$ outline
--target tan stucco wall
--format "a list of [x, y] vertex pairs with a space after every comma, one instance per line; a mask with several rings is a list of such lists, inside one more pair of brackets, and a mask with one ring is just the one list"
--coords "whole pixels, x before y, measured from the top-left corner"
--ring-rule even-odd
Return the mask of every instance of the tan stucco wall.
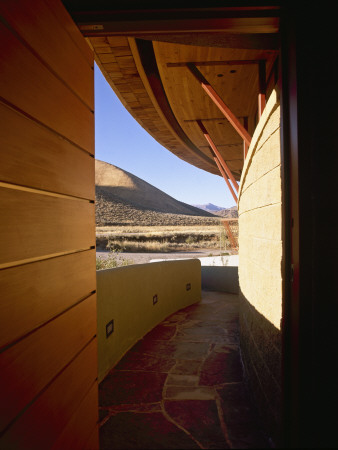
[[239, 215], [239, 275], [241, 311], [240, 315], [241, 331], [241, 346], [247, 381], [262, 416], [273, 439], [278, 441], [281, 407], [280, 403], [281, 393], [280, 366], [281, 362], [280, 334], [282, 311], [283, 283], [282, 213], [281, 153], [280, 140], [280, 110], [278, 93], [275, 89], [270, 97], [260, 121], [255, 131], [242, 174], [238, 203]]
[[[113, 269], [97, 271], [97, 299], [98, 321], [98, 376], [100, 382], [108, 372], [121, 358], [126, 352], [130, 348], [149, 331], [168, 316], [178, 310], [201, 300], [201, 264], [199, 260], [171, 261], [129, 266]], [[106, 324], [114, 319], [114, 332], [106, 339]], [[158, 302], [153, 306], [153, 295], [158, 295]], [[189, 282], [191, 290], [185, 289]]]

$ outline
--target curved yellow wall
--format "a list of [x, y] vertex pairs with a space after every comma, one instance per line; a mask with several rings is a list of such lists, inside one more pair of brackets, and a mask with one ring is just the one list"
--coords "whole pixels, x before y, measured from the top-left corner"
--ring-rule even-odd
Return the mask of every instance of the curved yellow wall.
[[[168, 316], [178, 310], [201, 300], [201, 262], [196, 259], [162, 262], [128, 266], [119, 268], [97, 271], [97, 278], [98, 344], [98, 376], [100, 381], [131, 347], [149, 331]], [[107, 339], [106, 334], [106, 325], [114, 319], [114, 331]], [[153, 295], [157, 295], [158, 301], [153, 305]], [[192, 287], [187, 291], [187, 284]]]
[[281, 153], [280, 148], [280, 109], [278, 93], [275, 89], [270, 97], [253, 137], [243, 170], [238, 202], [239, 218], [239, 276], [241, 311], [240, 315], [241, 327], [241, 346], [246, 375], [252, 392], [273, 439], [278, 440], [281, 407], [280, 403], [281, 393], [280, 377], [281, 347], [280, 334], [282, 313], [283, 283], [282, 214]]

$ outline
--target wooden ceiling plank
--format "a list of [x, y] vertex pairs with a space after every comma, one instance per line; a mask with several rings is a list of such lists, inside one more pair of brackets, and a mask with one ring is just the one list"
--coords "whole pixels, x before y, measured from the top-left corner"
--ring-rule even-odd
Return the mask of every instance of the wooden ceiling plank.
[[200, 83], [202, 87], [216, 105], [229, 121], [241, 137], [250, 145], [251, 137], [237, 118], [219, 96], [210, 84], [201, 73], [197, 68], [197, 67], [191, 64], [186, 64], [189, 70]]
[[158, 112], [168, 125], [168, 128], [173, 131], [174, 134], [184, 145], [191, 152], [212, 166], [213, 166], [212, 160], [205, 155], [189, 138], [181, 127], [171, 108], [164, 90], [161, 78], [159, 74], [153, 49], [151, 42], [135, 40], [130, 39], [130, 43], [138, 71], [142, 76], [143, 83], [151, 97], [152, 102], [154, 103], [159, 110]]
[[167, 63], [167, 67], [184, 67], [188, 64], [192, 64], [196, 66], [212, 66], [233, 65], [242, 65], [259, 64], [260, 60], [255, 59], [253, 60], [234, 60], [212, 61], [198, 61], [192, 62], [194, 61], [180, 62], [174, 62], [170, 63], [170, 62]]

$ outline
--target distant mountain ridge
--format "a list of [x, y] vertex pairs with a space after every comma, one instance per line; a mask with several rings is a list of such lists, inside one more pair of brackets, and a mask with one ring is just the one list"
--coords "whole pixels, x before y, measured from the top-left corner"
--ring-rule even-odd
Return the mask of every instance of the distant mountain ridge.
[[211, 213], [179, 201], [143, 180], [132, 174], [113, 165], [99, 160], [95, 160], [96, 216], [96, 223], [101, 226], [117, 224], [139, 224], [150, 225], [165, 220], [167, 224], [178, 221], [182, 222], [189, 216], [192, 223], [201, 219], [209, 219], [213, 221], [217, 218]]
[[225, 209], [224, 207], [217, 206], [211, 203], [207, 203], [209, 204], [199, 205], [191, 205], [197, 208], [199, 208], [203, 210], [211, 212], [215, 211], [219, 211]]
[[238, 215], [237, 206], [235, 206], [228, 208], [217, 206], [211, 203], [207, 203], [209, 204], [199, 205], [192, 205], [210, 213], [220, 217], [229, 218], [238, 218]]

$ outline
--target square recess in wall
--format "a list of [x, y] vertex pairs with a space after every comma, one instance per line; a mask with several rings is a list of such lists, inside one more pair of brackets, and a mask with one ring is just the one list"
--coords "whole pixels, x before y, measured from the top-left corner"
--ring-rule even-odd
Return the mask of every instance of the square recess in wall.
[[106, 324], [106, 338], [107, 338], [113, 333], [114, 329], [114, 320], [111, 320], [110, 322]]

